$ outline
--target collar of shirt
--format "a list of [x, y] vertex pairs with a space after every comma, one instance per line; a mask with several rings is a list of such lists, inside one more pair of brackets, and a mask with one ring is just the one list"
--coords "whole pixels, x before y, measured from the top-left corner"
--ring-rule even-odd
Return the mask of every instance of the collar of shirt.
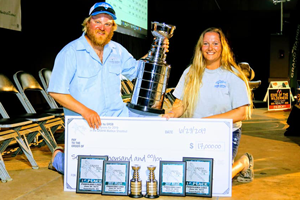
[[[85, 33], [83, 33], [81, 37], [78, 39], [81, 41], [77, 47], [76, 48], [77, 51], [84, 51], [84, 50], [88, 52], [91, 56], [92, 57], [100, 63], [102, 64], [98, 56], [95, 51], [88, 42], [86, 38], [85, 37]], [[111, 42], [108, 43], [108, 44], [104, 46], [103, 59], [103, 63], [105, 63], [105, 62], [111, 53], [115, 48]]]

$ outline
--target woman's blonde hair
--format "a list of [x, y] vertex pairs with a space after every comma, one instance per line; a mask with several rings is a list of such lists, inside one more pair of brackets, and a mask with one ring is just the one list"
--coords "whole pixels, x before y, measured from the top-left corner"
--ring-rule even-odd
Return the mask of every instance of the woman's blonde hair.
[[[82, 30], [85, 34], [87, 31], [87, 24], [90, 20], [92, 16], [88, 16], [90, 17], [85, 18], [82, 24], [83, 27]], [[113, 19], [113, 25], [112, 23], [113, 29], [113, 31], [116, 31], [117, 29], [117, 25]]]
[[[183, 103], [185, 111], [183, 117], [187, 117], [189, 118], [193, 116], [197, 103], [199, 95], [199, 90], [201, 86], [203, 74], [206, 67], [206, 63], [202, 53], [203, 39], [205, 34], [209, 32], [214, 32], [219, 34], [222, 47], [220, 66], [229, 71], [235, 74], [242, 79], [245, 83], [247, 88], [250, 104], [247, 109], [247, 119], [251, 118], [252, 109], [252, 105], [251, 92], [249, 87], [248, 80], [235, 61], [233, 55], [226, 38], [224, 34], [221, 29], [212, 27], [207, 29], [201, 34], [196, 46], [192, 63], [188, 72], [185, 78], [185, 88], [183, 96]], [[237, 71], [236, 73], [232, 68], [233, 66]]]

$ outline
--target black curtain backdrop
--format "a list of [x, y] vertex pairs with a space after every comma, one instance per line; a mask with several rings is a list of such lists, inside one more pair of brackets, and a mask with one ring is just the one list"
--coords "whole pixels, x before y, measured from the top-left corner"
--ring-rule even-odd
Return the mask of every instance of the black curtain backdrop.
[[[267, 90], [268, 85], [270, 58], [270, 35], [273, 33], [278, 33], [280, 28], [280, 5], [264, 10], [257, 7], [263, 7], [267, 1], [249, 0], [241, 1], [237, 0], [231, 1], [220, 1], [218, 6], [215, 1], [205, 0], [187, 0], [183, 1], [175, 0], [149, 0], [149, 29], [151, 20], [176, 25], [173, 38], [170, 39], [170, 51], [167, 55], [166, 62], [172, 66], [169, 82], [169, 87], [175, 87], [183, 71], [191, 62], [195, 46], [202, 31], [211, 26], [222, 28], [227, 37], [235, 56], [237, 62], [248, 62], [254, 70], [256, 75], [254, 80], [262, 80], [262, 84], [255, 92], [255, 96], [257, 100], [262, 100]], [[56, 55], [66, 44], [81, 36], [82, 32], [82, 28], [81, 24], [88, 15], [90, 7], [97, 1], [87, 0], [68, 0], [64, 1], [56, 0], [45, 2], [35, 0], [31, 1], [21, 0], [22, 18], [22, 30], [21, 32], [0, 28], [0, 71], [12, 78], [13, 73], [19, 70], [23, 70], [33, 74], [38, 78], [38, 71], [43, 68], [52, 69]], [[115, 33], [113, 40], [123, 45], [134, 57], [138, 59], [147, 53], [150, 48], [153, 38], [149, 30], [147, 39], [136, 38], [118, 33]], [[299, 2], [297, 2], [297, 9], [285, 11], [284, 34], [289, 35], [294, 34], [296, 13], [299, 12]]]
[[[40, 1], [27, 1], [21, 1], [22, 17], [22, 30], [21, 32], [0, 28], [0, 41], [1, 57], [0, 68], [1, 72], [7, 74], [10, 78], [17, 70], [24, 70], [38, 77], [38, 71], [43, 68], [52, 69], [56, 55], [64, 46], [75, 39], [79, 38], [82, 34], [82, 28], [81, 24], [88, 15], [89, 9], [96, 1], [86, 0], [60, 1], [56, 0], [45, 3], [39, 7]], [[145, 39], [137, 38], [115, 32], [113, 40], [122, 44], [134, 57], [138, 59], [147, 53], [150, 47], [152, 41], [147, 40], [151, 38]]]

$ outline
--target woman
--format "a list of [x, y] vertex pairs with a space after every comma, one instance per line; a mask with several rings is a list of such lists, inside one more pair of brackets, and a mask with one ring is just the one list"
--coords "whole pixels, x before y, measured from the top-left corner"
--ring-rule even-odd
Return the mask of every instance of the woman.
[[[184, 72], [173, 93], [176, 98], [171, 111], [162, 116], [166, 118], [184, 117], [191, 118], [224, 118], [233, 120], [233, 151], [232, 156], [234, 160], [237, 153], [241, 132], [242, 120], [251, 118], [252, 104], [250, 91], [247, 79], [235, 62], [230, 48], [223, 32], [217, 28], [207, 28], [201, 35], [195, 48], [195, 53], [192, 63]], [[232, 177], [240, 173], [236, 180], [242, 182], [251, 182], [254, 176], [253, 171], [253, 156], [247, 153], [233, 164]]]

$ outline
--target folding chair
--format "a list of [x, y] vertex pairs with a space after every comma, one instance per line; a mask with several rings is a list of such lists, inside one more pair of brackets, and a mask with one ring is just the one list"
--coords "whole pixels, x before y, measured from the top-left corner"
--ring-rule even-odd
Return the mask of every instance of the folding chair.
[[124, 103], [129, 103], [131, 99], [131, 97], [133, 90], [133, 86], [132, 82], [125, 77], [126, 76], [121, 75], [121, 93], [122, 99]]
[[125, 77], [126, 76], [121, 75], [121, 91], [122, 95], [132, 94], [133, 90], [134, 87], [132, 82]]
[[[12, 179], [9, 175], [5, 167], [4, 161], [2, 156], [2, 152], [4, 151], [14, 138], [15, 135], [16, 137], [16, 131], [13, 130], [23, 126], [23, 125], [30, 124], [32, 123], [32, 122], [28, 120], [20, 119], [13, 120], [1, 118], [0, 121], [0, 130], [1, 128], [0, 135], [0, 178], [2, 182], [5, 182], [13, 180]], [[3, 112], [3, 107], [0, 101], [1, 116], [3, 117], [3, 114], [6, 114], [6, 112]], [[2, 130], [4, 127], [5, 131]]]
[[50, 80], [52, 72], [50, 69], [42, 68], [39, 72], [39, 77], [41, 81], [43, 87], [46, 92], [50, 81]]
[[[30, 120], [23, 118], [10, 118], [1, 101], [0, 103], [0, 161], [0, 178], [2, 182], [6, 182], [12, 180], [7, 171], [5, 167], [4, 161], [2, 155], [2, 154], [10, 144], [14, 141], [18, 143], [21, 149], [31, 164], [33, 169], [38, 169], [38, 166], [34, 159], [29, 145], [38, 133], [40, 133], [41, 129], [39, 125], [34, 123]], [[0, 95], [2, 98], [2, 94], [7, 92], [12, 93], [17, 91], [9, 80], [4, 76], [0, 73]]]
[[51, 76], [52, 72], [50, 69], [42, 68], [39, 72], [39, 77], [43, 87], [44, 91], [46, 91], [47, 94], [49, 99], [53, 104], [55, 108], [59, 108], [58, 104], [47, 92]]
[[[11, 81], [3, 74], [0, 73], [0, 100], [2, 105], [9, 114], [9, 116], [13, 118], [17, 118], [26, 119], [34, 122], [38, 124], [41, 129], [40, 134], [49, 148], [52, 153], [57, 145], [53, 133], [59, 128], [63, 127], [63, 120], [60, 118], [54, 118], [56, 116], [45, 113], [33, 113], [27, 105], [21, 94], [18, 91]], [[15, 153], [17, 153], [21, 150], [19, 150]]]
[[[47, 113], [60, 117], [64, 116], [63, 108], [57, 108], [57, 106], [53, 105], [52, 101], [50, 100], [49, 99], [47, 94], [45, 91], [34, 77], [34, 76], [30, 74], [23, 71], [17, 71], [13, 76], [14, 81], [19, 92], [22, 96], [32, 113], [36, 113], [39, 112], [43, 113]], [[28, 95], [33, 95], [33, 99], [32, 97], [30, 102]], [[41, 102], [37, 102], [37, 97], [43, 97], [38, 100]]]
[[4, 118], [0, 119], [0, 129], [1, 127], [0, 136], [0, 178], [2, 182], [5, 182], [13, 180], [12, 179], [9, 175], [5, 167], [4, 161], [2, 155], [2, 154], [6, 149], [9, 145], [15, 141], [19, 144], [20, 148], [25, 155], [29, 161], [33, 169], [37, 169], [39, 168], [35, 160], [34, 160], [32, 152], [29, 145], [37, 134], [40, 133], [41, 129], [39, 125], [37, 124], [33, 124], [32, 121], [24, 119], [17, 119]]
[[[51, 100], [49, 100], [48, 95], [38, 82], [34, 77], [34, 76], [29, 73], [22, 71], [17, 71], [13, 76], [14, 81], [19, 92], [21, 94], [27, 105], [31, 109], [30, 113], [46, 113], [55, 116], [54, 123], [44, 123], [44, 127], [49, 129], [50, 135], [54, 139], [49, 141], [55, 142], [54, 147], [57, 145], [54, 138], [54, 134], [56, 130], [60, 127], [64, 128], [64, 112], [62, 107], [57, 108], [57, 105], [52, 104]], [[52, 152], [52, 147], [51, 150]]]

